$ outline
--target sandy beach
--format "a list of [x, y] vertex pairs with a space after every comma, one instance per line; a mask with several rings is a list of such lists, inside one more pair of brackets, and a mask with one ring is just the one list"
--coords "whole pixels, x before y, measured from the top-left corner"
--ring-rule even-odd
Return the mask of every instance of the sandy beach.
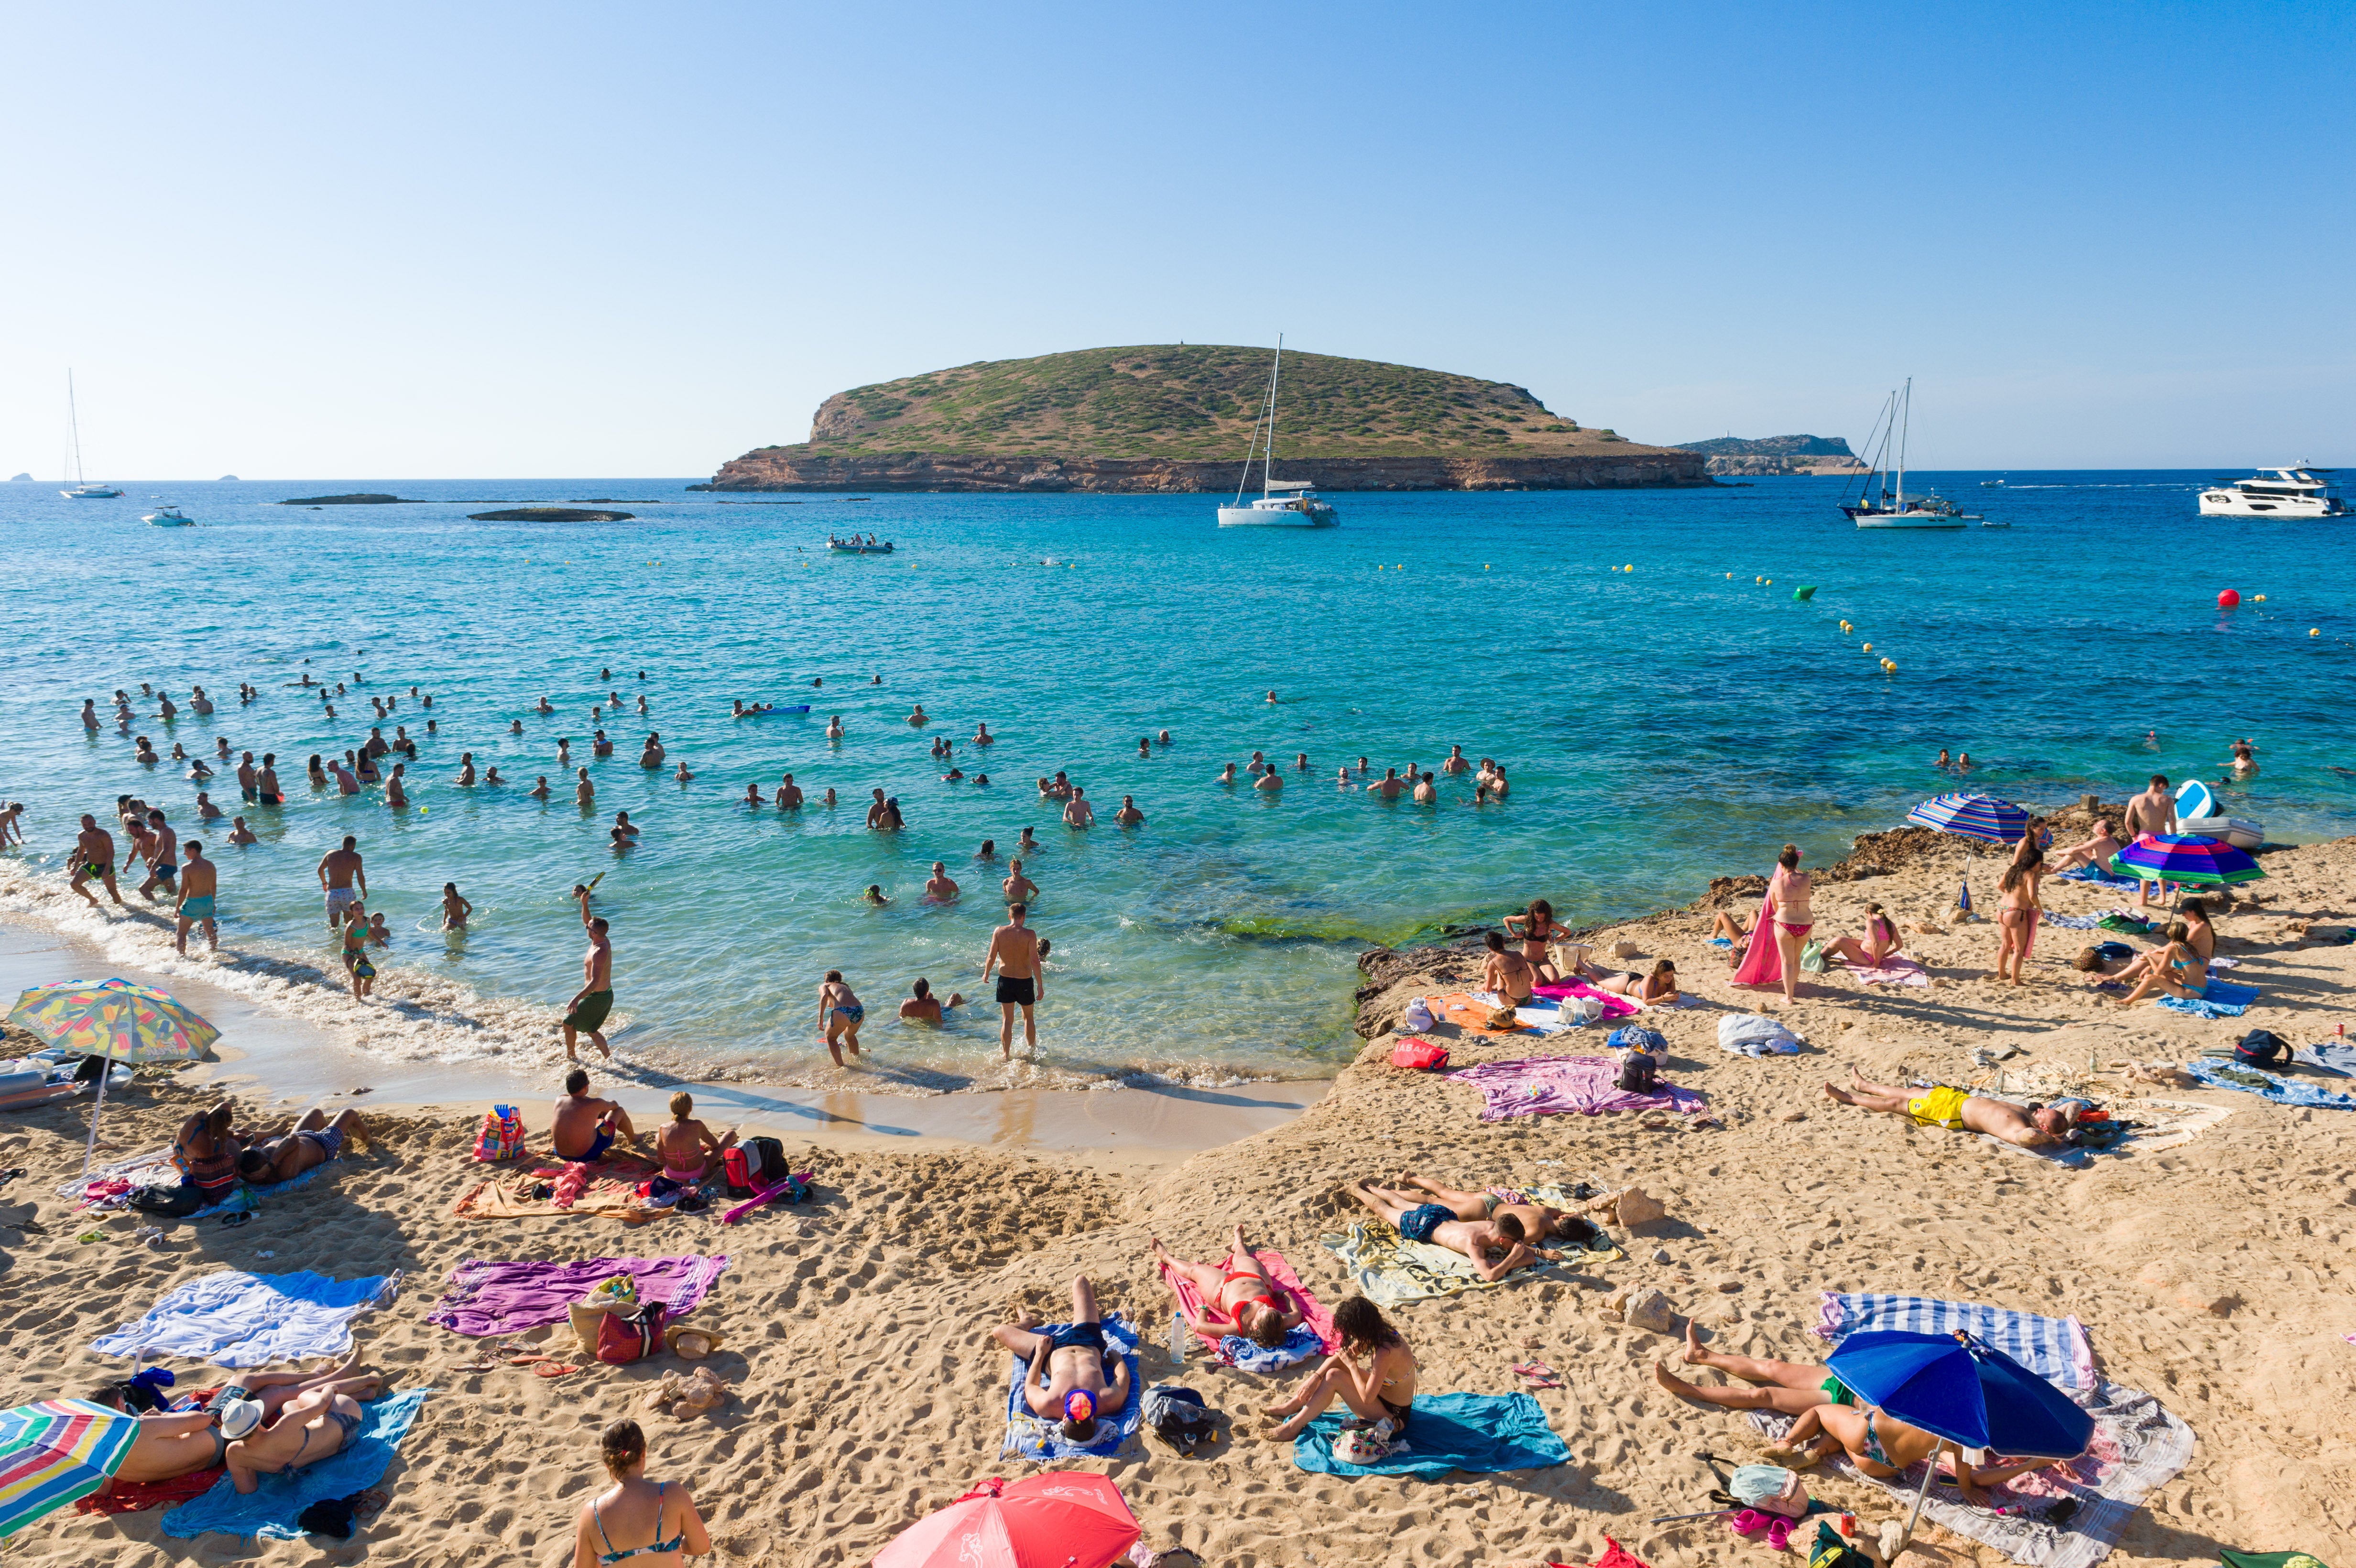
[[[1270, 1084], [1092, 1140], [1054, 1107], [918, 1127], [854, 1106], [759, 1116], [814, 1175], [813, 1200], [722, 1228], [712, 1214], [467, 1220], [452, 1207], [486, 1172], [470, 1157], [479, 1085], [369, 1081], [268, 1037], [211, 1069], [262, 1126], [319, 1093], [371, 1117], [370, 1145], [239, 1229], [167, 1221], [160, 1249], [134, 1243], [132, 1215], [86, 1221], [56, 1191], [80, 1162], [85, 1102], [0, 1118], [0, 1165], [29, 1171], [1, 1193], [6, 1403], [79, 1392], [130, 1368], [88, 1348], [177, 1285], [223, 1268], [406, 1276], [397, 1301], [357, 1321], [359, 1348], [402, 1389], [433, 1388], [385, 1479], [389, 1506], [348, 1543], [163, 1536], [160, 1512], [52, 1516], [11, 1541], [24, 1563], [214, 1562], [550, 1564], [569, 1559], [574, 1510], [597, 1484], [596, 1433], [623, 1413], [648, 1424], [650, 1475], [692, 1488], [723, 1563], [854, 1564], [976, 1480], [1039, 1467], [1001, 1449], [1010, 1360], [988, 1336], [1018, 1306], [1059, 1319], [1076, 1272], [1143, 1332], [1141, 1379], [1192, 1385], [1226, 1415], [1220, 1442], [1187, 1459], [1149, 1436], [1087, 1467], [1116, 1480], [1156, 1548], [1183, 1544], [1208, 1563], [1592, 1562], [1611, 1535], [1653, 1565], [1726, 1563], [1767, 1552], [1713, 1522], [1649, 1526], [1648, 1517], [1708, 1508], [1702, 1450], [1750, 1463], [1762, 1441], [1740, 1414], [1678, 1400], [1653, 1379], [1677, 1339], [1598, 1317], [1612, 1291], [1658, 1288], [1712, 1349], [1815, 1362], [1824, 1292], [1901, 1292], [2083, 1320], [2104, 1379], [2155, 1396], [2198, 1437], [2188, 1464], [2126, 1519], [2112, 1563], [2214, 1562], [2218, 1547], [2356, 1558], [2356, 1515], [2338, 1481], [2356, 1460], [2356, 1318], [2346, 1277], [2356, 1115], [2230, 1092], [2134, 1084], [2113, 1062], [2187, 1060], [2254, 1027], [2311, 1044], [2347, 1019], [2356, 946], [2340, 945], [2356, 839], [2276, 851], [2217, 923], [2233, 979], [2262, 992], [2245, 1018], [2205, 1021], [2146, 1005], [2124, 1011], [2068, 966], [2079, 933], [2044, 930], [2024, 987], [1993, 985], [1994, 927], [1948, 920], [1963, 877], [1987, 907], [1998, 862], [1924, 833], [1870, 836], [1844, 865], [1818, 871], [1816, 918], [1834, 933], [1857, 930], [1869, 897], [1900, 920], [1929, 983], [1868, 988], [1839, 974], [1810, 977], [1788, 1010], [1731, 986], [1708, 913], [1757, 903], [1753, 884], [1727, 879], [1698, 904], [1589, 933], [1599, 947], [1672, 958], [1698, 1006], [1645, 1015], [1671, 1043], [1665, 1076], [1708, 1097], [1709, 1120], [1623, 1114], [1481, 1120], [1474, 1089], [1388, 1065], [1401, 1008], [1478, 974], [1462, 949], [1368, 955], [1360, 1058], [1320, 1095]], [[1545, 1360], [1565, 1386], [1536, 1394], [1569, 1464], [1436, 1481], [1312, 1474], [1255, 1433], [1254, 1413], [1293, 1381], [1168, 1355], [1169, 1298], [1146, 1259], [1151, 1237], [1192, 1258], [1217, 1259], [1235, 1223], [1281, 1252], [1329, 1307], [1352, 1291], [1344, 1263], [1319, 1243], [1362, 1216], [1341, 1185], [1408, 1170], [1461, 1186], [1641, 1185], [1668, 1214], [1612, 1233], [1623, 1254], [1391, 1310], [1419, 1358], [1423, 1394], [1515, 1392], [1514, 1363]], [[466, 1261], [722, 1253], [733, 1262], [693, 1319], [727, 1336], [709, 1365], [734, 1389], [729, 1404], [681, 1421], [641, 1409], [674, 1357], [544, 1380], [513, 1365], [462, 1371], [478, 1344], [423, 1320], [450, 1271]], [[2150, 1096], [2230, 1113], [2189, 1141], [2072, 1168], [1827, 1102], [1820, 1086], [1856, 1067], [1870, 1079], [2081, 1090], [2126, 1115]], [[113, 1157], [157, 1146], [217, 1088], [157, 1074], [106, 1109]], [[1468, 1035], [1440, 1026], [1452, 1065], [1602, 1051], [1598, 1027], [1553, 1037]], [[1751, 1060], [1718, 1048], [1727, 1013], [1772, 1011], [1807, 1041], [1801, 1055]], [[1888, 1492], [1826, 1467], [1806, 1476], [1810, 1492], [1872, 1524], [1900, 1512]], [[2005, 1555], [1933, 1523], [1909, 1560], [1993, 1567]], [[2117, 891], [2048, 880], [2051, 912], [2084, 916], [2122, 902]], [[9, 984], [57, 956], [21, 931], [0, 952]], [[552, 1084], [523, 1099], [534, 1131], [545, 1129]], [[197, 1363], [168, 1361], [187, 1387], [219, 1380]], [[699, 1102], [717, 1126], [738, 1113]]]

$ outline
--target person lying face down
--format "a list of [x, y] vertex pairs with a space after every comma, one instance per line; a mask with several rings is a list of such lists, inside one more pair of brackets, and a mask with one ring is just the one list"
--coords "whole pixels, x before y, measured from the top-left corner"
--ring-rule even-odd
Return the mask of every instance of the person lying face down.
[[[1430, 1193], [1385, 1188], [1361, 1181], [1343, 1189], [1383, 1220], [1395, 1224], [1404, 1240], [1433, 1243], [1467, 1256], [1483, 1281], [1495, 1281], [1518, 1267], [1538, 1261], [1558, 1261], [1562, 1253], [1529, 1245], [1530, 1238], [1516, 1215], [1504, 1212], [1490, 1220], [1463, 1221], [1446, 1204], [1425, 1201]], [[1492, 1262], [1492, 1254], [1501, 1253], [1502, 1260]]]

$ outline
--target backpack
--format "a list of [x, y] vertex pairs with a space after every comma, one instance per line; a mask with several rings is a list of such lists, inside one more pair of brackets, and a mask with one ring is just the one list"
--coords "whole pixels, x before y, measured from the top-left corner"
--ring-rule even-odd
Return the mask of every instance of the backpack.
[[1644, 1051], [1632, 1051], [1621, 1061], [1616, 1086], [1622, 1092], [1650, 1095], [1657, 1093], [1657, 1059]]
[[509, 1159], [522, 1152], [526, 1143], [526, 1132], [519, 1115], [513, 1106], [496, 1105], [485, 1115], [475, 1146], [473, 1157], [479, 1161], [493, 1162]]
[[1759, 1510], [1797, 1519], [1806, 1514], [1810, 1501], [1798, 1474], [1785, 1467], [1762, 1465], [1743, 1465], [1733, 1471], [1727, 1488], [1742, 1504]]
[[1448, 1049], [1432, 1041], [1403, 1037], [1396, 1044], [1390, 1059], [1393, 1066], [1401, 1069], [1422, 1071], [1437, 1070], [1447, 1065], [1449, 1059]]
[[667, 1309], [662, 1303], [648, 1303], [633, 1310], [614, 1309], [603, 1313], [598, 1321], [595, 1353], [598, 1360], [616, 1365], [628, 1364], [654, 1353], [664, 1346], [663, 1326]]
[[752, 1197], [788, 1176], [782, 1143], [772, 1137], [757, 1136], [747, 1139], [723, 1152], [723, 1164], [729, 1196], [739, 1200]]
[[2291, 1048], [2278, 1037], [2265, 1029], [2253, 1029], [2233, 1046], [2233, 1059], [2242, 1065], [2272, 1069], [2279, 1063], [2286, 1063], [2291, 1055]]
[[1214, 1440], [1216, 1435], [1216, 1414], [1206, 1407], [1196, 1390], [1158, 1383], [1148, 1388], [1142, 1395], [1141, 1408], [1141, 1419], [1155, 1434], [1187, 1457], [1194, 1449]]
[[1815, 1540], [1810, 1546], [1806, 1568], [1874, 1568], [1873, 1560], [1847, 1543], [1834, 1530], [1829, 1522], [1820, 1520]]

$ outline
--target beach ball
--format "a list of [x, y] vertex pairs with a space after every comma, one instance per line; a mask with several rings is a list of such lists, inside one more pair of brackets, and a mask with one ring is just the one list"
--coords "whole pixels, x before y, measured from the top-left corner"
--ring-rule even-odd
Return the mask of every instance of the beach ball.
[[2229, 588], [2219, 592], [2217, 602], [2221, 608], [2231, 608], [2238, 606], [2240, 603], [2240, 595], [2237, 591]]

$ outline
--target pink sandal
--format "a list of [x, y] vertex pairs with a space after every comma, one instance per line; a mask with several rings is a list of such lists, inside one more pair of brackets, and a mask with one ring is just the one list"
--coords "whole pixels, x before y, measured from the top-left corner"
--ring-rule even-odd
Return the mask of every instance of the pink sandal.
[[1788, 1518], [1777, 1517], [1768, 1525], [1768, 1543], [1772, 1550], [1781, 1552], [1786, 1550], [1794, 1521]]
[[1728, 1520], [1729, 1528], [1735, 1533], [1746, 1537], [1753, 1536], [1769, 1525], [1769, 1517], [1754, 1509], [1745, 1508]]

